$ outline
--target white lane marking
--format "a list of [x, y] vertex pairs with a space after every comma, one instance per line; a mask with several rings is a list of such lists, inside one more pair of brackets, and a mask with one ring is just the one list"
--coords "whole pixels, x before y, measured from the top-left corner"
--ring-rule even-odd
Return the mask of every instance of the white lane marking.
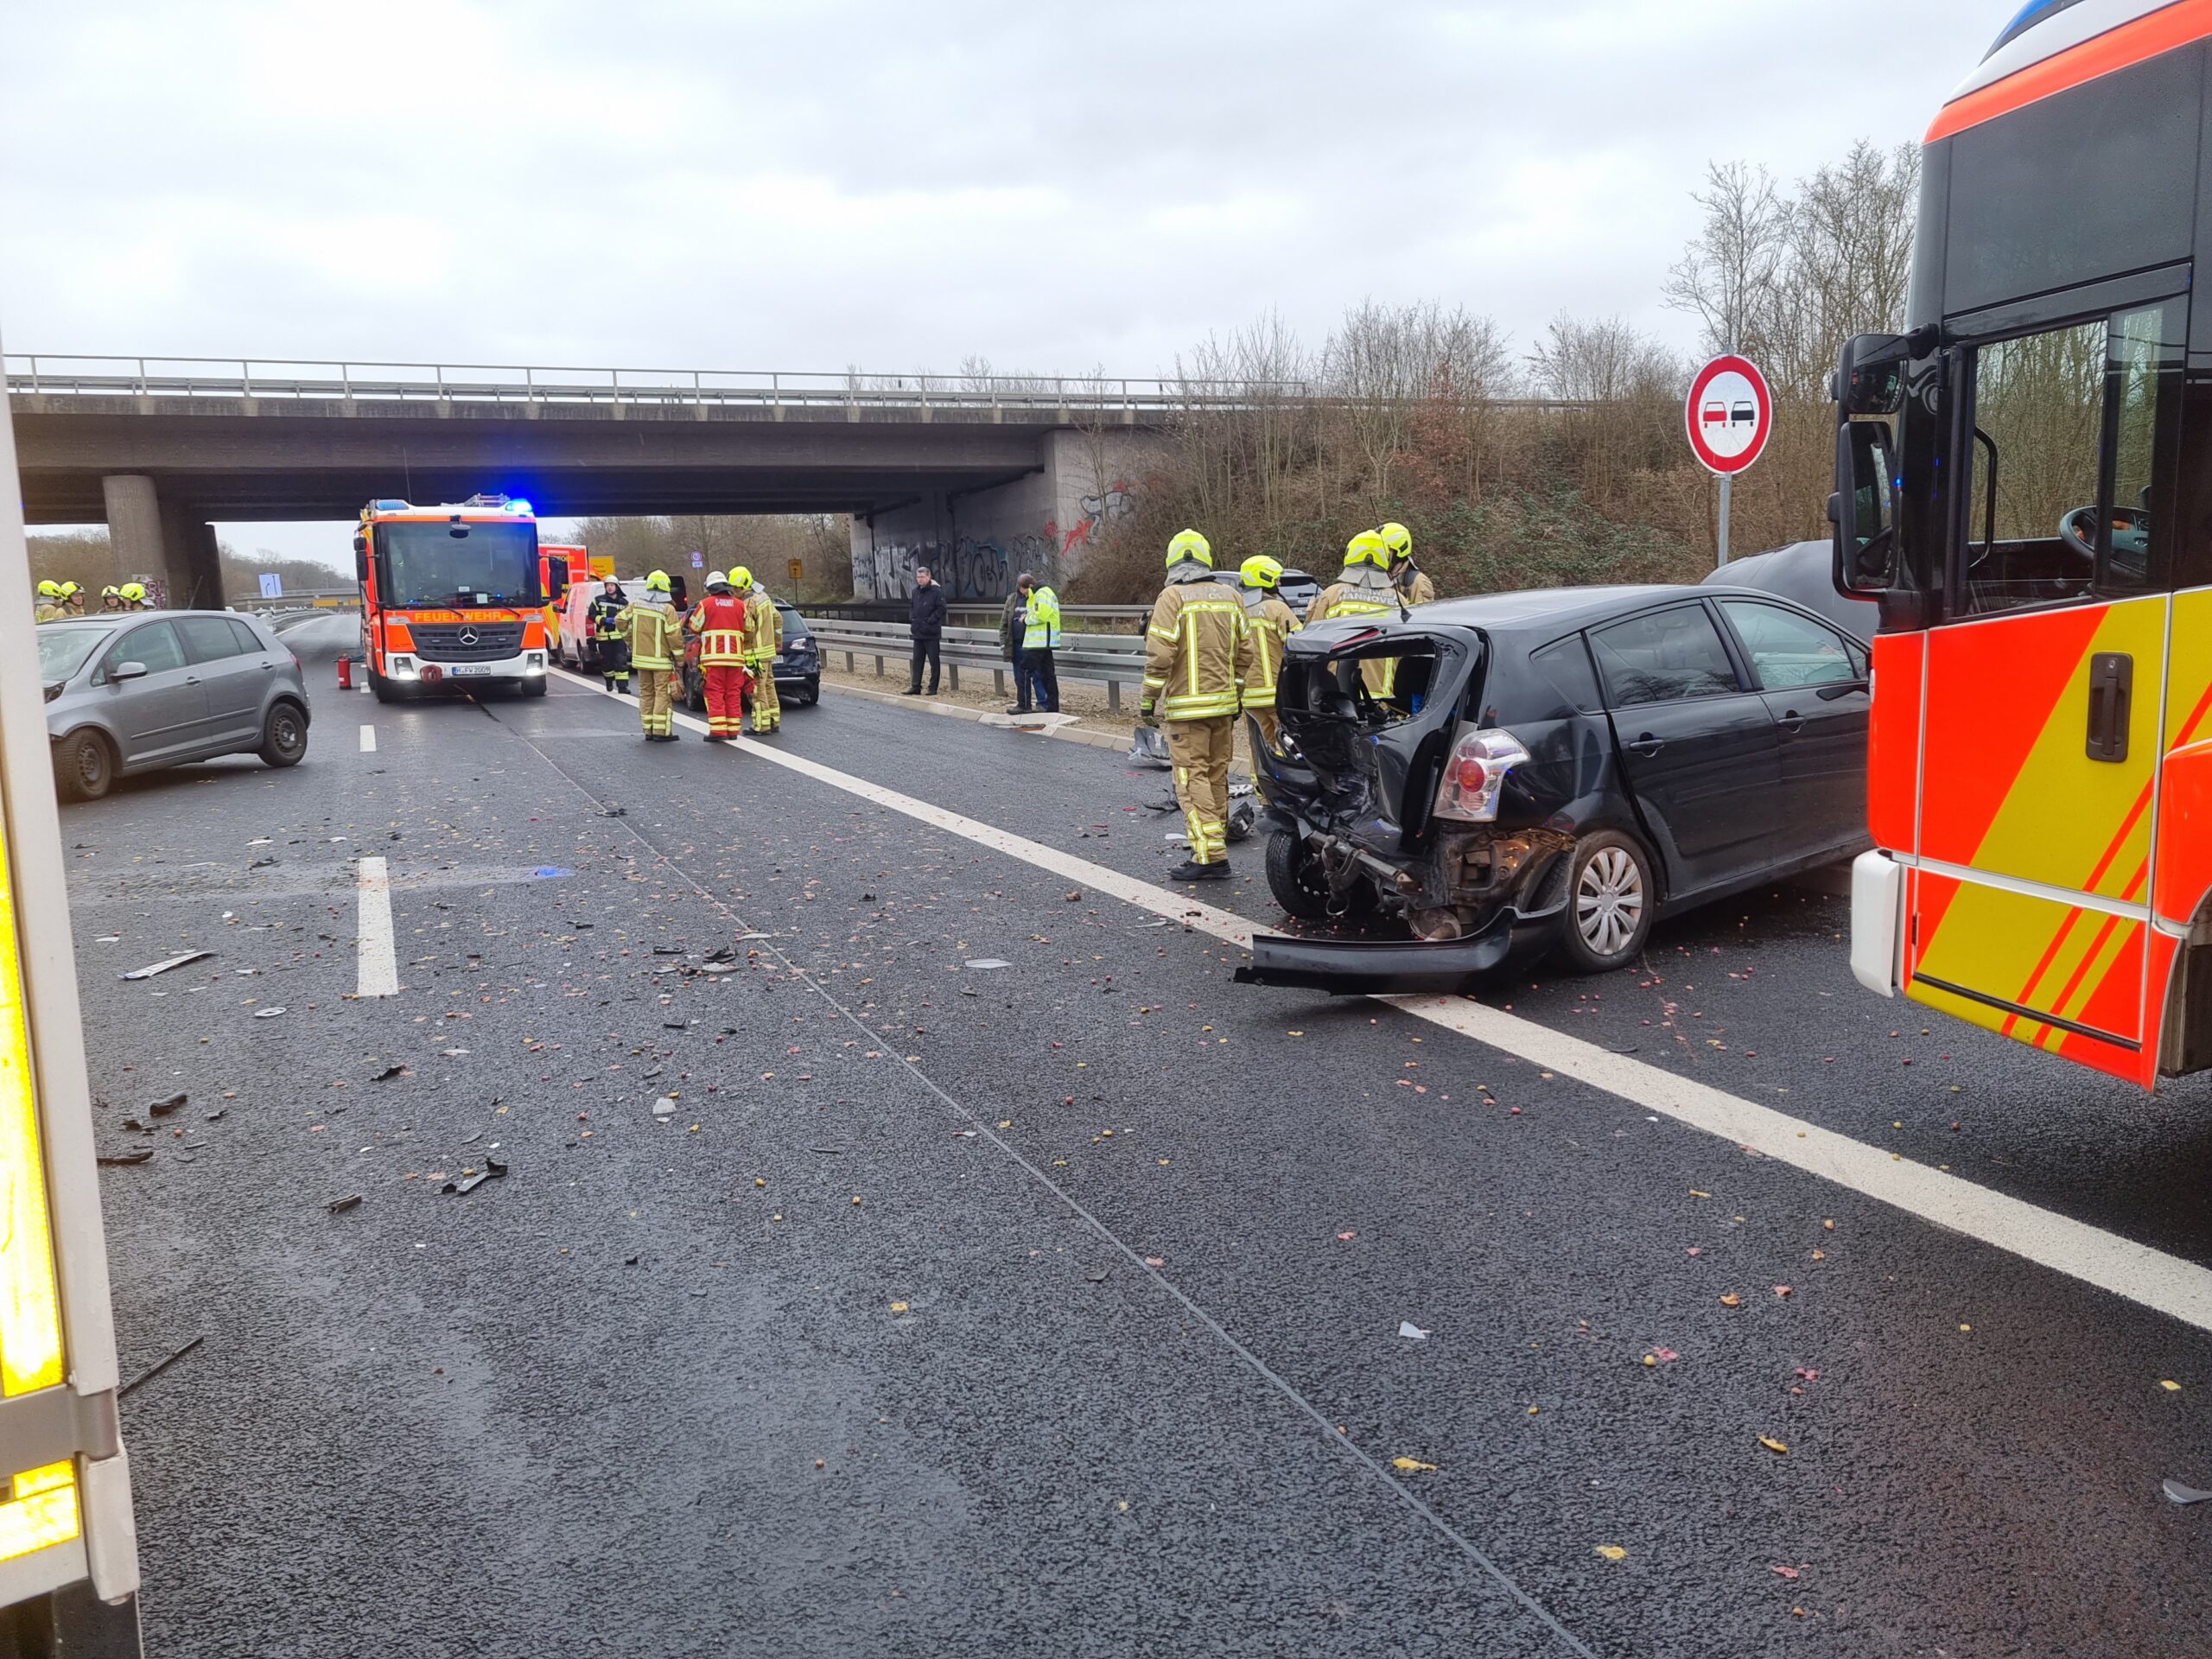
[[393, 995], [400, 989], [397, 976], [387, 861], [384, 857], [363, 857], [359, 861], [357, 878], [359, 915], [358, 971], [357, 995], [363, 997]]
[[364, 724], [359, 728], [359, 748], [362, 753], [374, 753], [377, 749], [377, 737], [376, 729], [372, 725]]
[[[1838, 1185], [1930, 1223], [2155, 1310], [2196, 1328], [2212, 1332], [2212, 1270], [1946, 1173], [1918, 1164], [1706, 1084], [1467, 999], [1441, 995], [1376, 998], [1412, 1015]], [[814, 761], [747, 739], [723, 747], [791, 770], [1249, 950], [1254, 925], [1242, 918]], [[705, 723], [680, 714], [677, 722], [703, 732]]]

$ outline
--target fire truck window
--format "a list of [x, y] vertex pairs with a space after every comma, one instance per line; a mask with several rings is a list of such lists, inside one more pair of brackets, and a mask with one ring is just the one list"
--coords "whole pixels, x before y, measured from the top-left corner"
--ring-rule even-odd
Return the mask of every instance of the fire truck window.
[[2113, 451], [2111, 487], [2102, 501], [2097, 587], [2101, 592], [2144, 591], [2151, 587], [2158, 516], [2153, 506], [2154, 475], [2163, 439], [2177, 436], [2183, 360], [2180, 306], [2166, 305], [2122, 315], [2114, 320], [2110, 345], [2107, 392]]
[[2067, 601], [2088, 592], [2093, 561], [2066, 537], [2063, 524], [2085, 507], [2093, 518], [2099, 497], [2101, 437], [2105, 404], [2107, 326], [2101, 320], [1984, 346], [1976, 353], [1974, 404], [1975, 437], [1961, 594], [1967, 613], [1987, 613]]

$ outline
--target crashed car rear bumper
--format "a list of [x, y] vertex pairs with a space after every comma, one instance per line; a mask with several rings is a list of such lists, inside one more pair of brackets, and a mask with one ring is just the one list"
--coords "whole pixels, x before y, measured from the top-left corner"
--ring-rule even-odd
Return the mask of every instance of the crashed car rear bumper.
[[1504, 908], [1478, 931], [1461, 938], [1373, 942], [1262, 934], [1253, 939], [1251, 963], [1238, 967], [1233, 978], [1239, 983], [1319, 990], [1334, 995], [1451, 994], [1466, 991], [1511, 963], [1548, 947], [1555, 936], [1563, 905], [1533, 914]]

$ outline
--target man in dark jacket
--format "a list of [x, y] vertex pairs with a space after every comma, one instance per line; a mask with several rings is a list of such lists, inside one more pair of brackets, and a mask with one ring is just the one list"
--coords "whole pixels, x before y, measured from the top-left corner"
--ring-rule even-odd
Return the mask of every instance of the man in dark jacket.
[[926, 567], [916, 570], [915, 587], [910, 603], [910, 627], [912, 641], [910, 684], [906, 695], [922, 695], [922, 671], [926, 658], [929, 671], [928, 695], [937, 696], [939, 683], [941, 636], [948, 607], [943, 590], [934, 582]]
[[1015, 714], [1030, 713], [1029, 690], [1025, 672], [1023, 642], [1026, 632], [1025, 609], [1027, 595], [1019, 580], [1003, 603], [1000, 631], [1002, 652], [1014, 669], [1017, 703], [1007, 711]]

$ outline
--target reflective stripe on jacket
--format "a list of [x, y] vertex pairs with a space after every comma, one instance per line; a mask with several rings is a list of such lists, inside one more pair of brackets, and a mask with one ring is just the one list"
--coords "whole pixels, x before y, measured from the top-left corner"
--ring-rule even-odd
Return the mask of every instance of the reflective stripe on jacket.
[[1171, 583], [1156, 601], [1147, 638], [1144, 695], [1156, 701], [1157, 712], [1167, 720], [1195, 720], [1236, 715], [1240, 706], [1241, 683], [1248, 670], [1252, 648], [1243, 607], [1235, 592], [1217, 580]]
[[695, 609], [686, 623], [687, 629], [699, 637], [701, 644], [700, 660], [702, 665], [735, 665], [746, 661], [747, 610], [747, 602], [733, 595], [709, 594]]
[[664, 601], [648, 601], [630, 604], [620, 620], [620, 636], [628, 643], [632, 667], [640, 670], [672, 670], [681, 652], [678, 633], [679, 622], [671, 607]]
[[1061, 611], [1056, 594], [1047, 586], [1039, 585], [1033, 588], [1024, 608], [1025, 630], [1022, 646], [1026, 650], [1057, 649], [1061, 642]]
[[781, 615], [772, 599], [756, 585], [745, 601], [746, 629], [745, 652], [747, 662], [758, 665], [778, 657], [781, 647]]
[[1289, 606], [1272, 592], [1247, 607], [1246, 624], [1250, 638], [1250, 661], [1243, 675], [1242, 707], [1246, 709], [1271, 709], [1276, 705], [1278, 677], [1286, 639], [1301, 626]]
[[620, 637], [621, 616], [630, 603], [626, 596], [612, 598], [603, 594], [591, 601], [588, 612], [588, 623], [593, 639], [609, 639]]

